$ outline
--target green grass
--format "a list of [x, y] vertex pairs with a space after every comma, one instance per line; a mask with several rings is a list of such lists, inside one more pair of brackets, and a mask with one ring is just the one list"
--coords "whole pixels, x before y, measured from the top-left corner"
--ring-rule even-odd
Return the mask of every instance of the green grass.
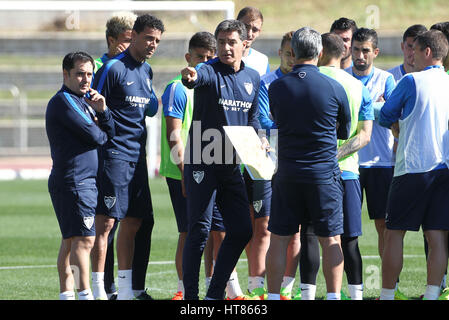
[[[49, 198], [46, 181], [34, 181], [14, 180], [0, 183], [0, 300], [26, 300], [57, 299], [59, 290], [56, 262], [60, 241], [60, 232]], [[177, 242], [177, 229], [172, 211], [165, 180], [157, 178], [150, 180], [155, 216], [155, 220], [150, 261], [147, 274], [146, 285], [155, 299], [169, 299], [176, 290], [177, 278], [173, 261]], [[404, 267], [400, 280], [400, 288], [408, 296], [416, 298], [425, 291], [426, 274], [422, 232], [406, 234]], [[365, 209], [363, 215], [363, 235], [360, 239], [361, 252], [364, 257], [364, 265], [365, 299], [376, 299], [380, 291], [376, 286], [381, 286], [380, 260], [377, 255], [377, 235], [372, 222], [368, 220]], [[246, 290], [247, 282], [247, 266], [245, 253], [237, 265], [237, 269], [242, 290]], [[322, 299], [325, 295], [324, 279], [321, 270], [318, 276], [317, 298]], [[200, 282], [200, 295], [204, 295], [204, 272], [202, 268]], [[296, 280], [295, 290], [300, 280]], [[344, 281], [344, 289], [346, 292], [346, 281]], [[154, 262], [164, 262], [159, 265]]]

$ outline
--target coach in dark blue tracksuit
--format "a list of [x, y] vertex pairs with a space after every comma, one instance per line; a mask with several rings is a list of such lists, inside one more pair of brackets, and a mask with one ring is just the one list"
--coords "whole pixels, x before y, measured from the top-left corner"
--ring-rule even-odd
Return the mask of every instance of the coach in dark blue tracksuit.
[[267, 254], [267, 272], [269, 299], [278, 299], [283, 272], [285, 268], [285, 254], [291, 236], [297, 232], [300, 224], [310, 221], [323, 249], [323, 269], [328, 291], [327, 299], [339, 299], [343, 269], [343, 256], [339, 238], [343, 231], [343, 220], [342, 201], [343, 189], [336, 155], [337, 149], [337, 138], [348, 139], [351, 121], [349, 103], [344, 88], [336, 81], [321, 73], [317, 67], [318, 58], [322, 49], [321, 35], [313, 29], [306, 27], [296, 31], [292, 38], [292, 48], [295, 54], [296, 64], [290, 73], [272, 83], [269, 89], [270, 110], [278, 128], [278, 169], [272, 180], [273, 186], [271, 213], [268, 229], [271, 233], [270, 249]]
[[[94, 223], [95, 209], [97, 202], [97, 193], [96, 180], [98, 165], [97, 147], [104, 144], [115, 135], [115, 126], [110, 112], [105, 103], [105, 99], [90, 87], [93, 73], [94, 61], [88, 54], [81, 52], [67, 54], [63, 61], [63, 69], [64, 85], [50, 100], [46, 109], [45, 122], [53, 163], [51, 172], [48, 182], [48, 187], [62, 235], [62, 241], [58, 257], [58, 271], [60, 279], [60, 300], [74, 300], [74, 280], [70, 265], [77, 265], [78, 271], [79, 300], [94, 299], [89, 284], [89, 256], [95, 237], [95, 227]], [[89, 99], [85, 97], [86, 93], [90, 93]]]
[[223, 299], [226, 283], [241, 254], [252, 235], [252, 230], [249, 211], [249, 205], [245, 187], [235, 156], [235, 151], [226, 153], [224, 126], [252, 126], [257, 131], [260, 127], [258, 116], [258, 95], [260, 78], [257, 72], [245, 66], [241, 59], [245, 43], [246, 33], [245, 26], [237, 20], [225, 20], [219, 24], [215, 32], [217, 40], [217, 58], [193, 68], [186, 68], [182, 70], [183, 84], [190, 88], [195, 88], [193, 120], [186, 149], [184, 172], [184, 180], [187, 197], [188, 217], [189, 229], [183, 253], [183, 269], [185, 293], [185, 300], [198, 299], [198, 285], [201, 257], [210, 229], [211, 215], [208, 207], [213, 193], [216, 189], [216, 202], [222, 215], [226, 231], [226, 235], [219, 252], [215, 266], [214, 273], [206, 298], [211, 299]]

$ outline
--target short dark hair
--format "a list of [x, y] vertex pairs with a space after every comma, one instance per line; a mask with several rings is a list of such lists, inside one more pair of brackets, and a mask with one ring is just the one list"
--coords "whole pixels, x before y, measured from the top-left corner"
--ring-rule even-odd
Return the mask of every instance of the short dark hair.
[[406, 38], [410, 37], [414, 38], [418, 35], [422, 33], [427, 31], [427, 29], [424, 25], [420, 24], [416, 24], [407, 28], [403, 35], [403, 42], [407, 41], [406, 40]]
[[162, 34], [165, 30], [165, 29], [164, 25], [162, 21], [156, 17], [149, 14], [144, 14], [142, 15], [137, 17], [136, 21], [134, 23], [133, 30], [137, 32], [137, 33], [141, 33], [145, 28], [146, 27], [159, 30], [160, 30]]
[[78, 52], [73, 52], [66, 54], [66, 55], [63, 59], [62, 67], [63, 69], [69, 72], [74, 68], [76, 62], [79, 61], [85, 62], [89, 62], [93, 65], [91, 66], [94, 67], [94, 61], [92, 57], [87, 53], [80, 51]]
[[377, 32], [373, 29], [364, 28], [360, 28], [353, 34], [352, 41], [352, 42], [356, 41], [361, 42], [370, 41], [372, 44], [373, 49], [376, 49], [378, 46], [378, 37]]
[[197, 32], [190, 39], [188, 48], [189, 50], [193, 48], [202, 48], [215, 52], [216, 50], [217, 44], [214, 35], [209, 32]]
[[284, 34], [282, 39], [281, 42], [281, 49], [283, 48], [284, 44], [288, 42], [289, 43], [291, 43], [292, 38], [295, 31], [291, 31], [289, 32], [288, 32]]
[[262, 23], [263, 21], [263, 16], [261, 12], [258, 8], [249, 6], [247, 6], [239, 11], [239, 12], [236, 19], [239, 20], [244, 17], [248, 15], [251, 19], [252, 20], [261, 19]]
[[343, 56], [345, 49], [344, 43], [341, 37], [333, 33], [325, 33], [321, 35], [322, 39], [323, 51], [323, 55], [324, 55], [329, 58], [337, 58], [337, 59]]
[[434, 29], [425, 32], [419, 35], [415, 38], [415, 41], [420, 47], [423, 50], [428, 47], [432, 50], [432, 58], [438, 60], [443, 60], [447, 56], [449, 48], [449, 44], [447, 39], [445, 35], [441, 31]]
[[215, 38], [217, 38], [219, 32], [234, 32], [234, 31], [238, 32], [239, 36], [239, 38], [243, 41], [247, 39], [247, 33], [246, 28], [243, 22], [239, 21], [240, 20], [228, 19], [230, 20], [225, 20], [220, 23], [217, 27], [214, 34]]
[[430, 27], [430, 30], [437, 30], [441, 31], [445, 35], [449, 42], [449, 22], [440, 22], [435, 24]]
[[357, 25], [355, 21], [351, 19], [343, 17], [341, 17], [333, 22], [330, 29], [330, 32], [332, 32], [336, 30], [341, 30], [345, 31], [347, 30], [351, 30], [353, 34], [355, 33], [357, 29]]

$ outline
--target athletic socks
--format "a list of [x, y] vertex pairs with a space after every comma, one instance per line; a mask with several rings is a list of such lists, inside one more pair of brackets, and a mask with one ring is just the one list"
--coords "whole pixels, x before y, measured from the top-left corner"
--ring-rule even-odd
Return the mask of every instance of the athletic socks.
[[440, 294], [440, 286], [428, 285], [427, 284], [426, 290], [424, 296], [424, 300], [437, 300]]
[[396, 289], [389, 289], [383, 288], [381, 289], [380, 300], [394, 300], [395, 290]]
[[315, 300], [316, 290], [316, 285], [312, 284], [310, 284], [300, 283], [301, 295], [301, 300]]
[[348, 289], [351, 300], [362, 300], [363, 298], [363, 284], [355, 285], [348, 284]]
[[235, 271], [234, 270], [231, 274], [226, 286], [226, 294], [228, 298], [233, 299], [239, 296], [242, 296], [243, 294], [239, 284], [237, 272]]
[[90, 288], [83, 290], [79, 292], [78, 293], [78, 299], [81, 300], [94, 300], [94, 297]]
[[135, 296], [132, 289], [132, 270], [130, 269], [128, 270], [118, 270], [118, 291], [117, 300], [131, 300], [135, 298]]
[[74, 291], [66, 291], [59, 294], [59, 300], [75, 300], [75, 295]]
[[[94, 300], [94, 297], [90, 288], [78, 292], [78, 300]], [[66, 291], [59, 294], [59, 300], [75, 300], [75, 292], [73, 291]]]
[[258, 288], [263, 288], [264, 286], [264, 277], [258, 277], [260, 276], [253, 277], [249, 276], [251, 277], [248, 277], [248, 291], [251, 292], [255, 289]]
[[328, 292], [326, 296], [326, 299], [329, 300], [341, 300], [341, 295], [340, 293]]
[[280, 294], [278, 294], [268, 293], [267, 300], [280, 300]]
[[102, 300], [106, 300], [108, 299], [104, 286], [104, 272], [92, 272], [92, 292], [95, 300], [96, 299]]
[[292, 291], [295, 279], [296, 278], [292, 277], [284, 276], [281, 284], [281, 288], [285, 288], [284, 289], [285, 292], [289, 292], [291, 293]]
[[184, 289], [183, 280], [178, 280], [178, 283], [177, 292], [182, 292], [184, 295]]

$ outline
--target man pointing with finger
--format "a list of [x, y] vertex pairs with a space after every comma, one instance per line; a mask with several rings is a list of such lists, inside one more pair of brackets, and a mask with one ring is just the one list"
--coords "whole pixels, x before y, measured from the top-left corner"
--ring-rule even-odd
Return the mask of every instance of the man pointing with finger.
[[[216, 203], [223, 217], [226, 233], [217, 258], [213, 276], [206, 297], [214, 300], [223, 299], [226, 283], [241, 254], [252, 235], [252, 231], [248, 200], [245, 187], [234, 152], [227, 158], [225, 152], [225, 135], [222, 126], [251, 126], [257, 131], [260, 127], [258, 116], [258, 97], [260, 78], [257, 72], [246, 67], [242, 60], [242, 56], [246, 41], [246, 29], [242, 22], [235, 20], [225, 20], [218, 25], [215, 32], [217, 43], [217, 58], [199, 65], [195, 68], [187, 67], [181, 71], [183, 84], [189, 88], [194, 88], [194, 108], [192, 125], [190, 129], [185, 158], [184, 173], [185, 187], [187, 194], [188, 233], [183, 253], [183, 267], [185, 300], [198, 300], [198, 285], [201, 257], [211, 226], [211, 210], [207, 210], [211, 203], [212, 196], [216, 191]], [[211, 139], [201, 139], [208, 133], [215, 133]], [[268, 145], [266, 139], [262, 137], [264, 146]], [[208, 145], [214, 143], [213, 151]]]

